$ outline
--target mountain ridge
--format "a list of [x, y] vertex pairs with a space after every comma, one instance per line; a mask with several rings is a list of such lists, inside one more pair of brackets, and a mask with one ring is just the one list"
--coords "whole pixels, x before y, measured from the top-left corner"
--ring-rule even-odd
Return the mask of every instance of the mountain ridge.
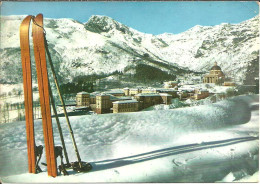
[[[71, 82], [75, 77], [80, 76], [98, 74], [105, 74], [109, 75], [116, 71], [124, 73], [134, 73], [134, 66], [141, 64], [153, 67], [172, 75], [182, 75], [195, 72], [207, 72], [216, 60], [222, 68], [224, 72], [228, 74], [232, 71], [237, 74], [238, 81], [244, 80], [246, 76], [246, 72], [250, 62], [258, 56], [259, 36], [258, 28], [259, 22], [258, 16], [242, 22], [238, 24], [229, 24], [225, 23], [214, 26], [196, 26], [182, 33], [176, 34], [165, 33], [157, 35], [142, 33], [121, 23], [109, 17], [93, 15], [85, 24], [72, 19], [52, 19], [48, 18], [44, 19], [44, 26], [47, 34], [47, 38], [51, 52], [59, 76], [66, 82]], [[15, 61], [15, 65], [20, 65], [19, 48], [19, 26], [23, 16], [6, 16], [0, 18], [3, 25], [1, 28], [1, 51], [0, 58], [4, 61], [2, 65]], [[1, 71], [6, 77], [0, 82], [8, 82], [17, 81], [18, 76], [10, 78], [10, 72], [11, 68]], [[22, 68], [17, 66], [16, 69]]]

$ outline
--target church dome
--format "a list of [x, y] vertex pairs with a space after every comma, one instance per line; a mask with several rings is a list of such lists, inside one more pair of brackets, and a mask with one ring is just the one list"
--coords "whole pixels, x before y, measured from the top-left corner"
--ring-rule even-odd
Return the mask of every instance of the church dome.
[[221, 69], [217, 64], [217, 62], [215, 62], [214, 66], [210, 69], [213, 70], [221, 70]]

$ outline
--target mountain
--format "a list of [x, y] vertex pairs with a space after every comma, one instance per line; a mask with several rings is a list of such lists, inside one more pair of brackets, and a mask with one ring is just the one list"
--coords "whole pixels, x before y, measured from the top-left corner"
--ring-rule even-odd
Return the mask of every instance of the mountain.
[[[143, 78], [153, 79], [163, 75], [162, 79], [190, 73], [207, 72], [216, 60], [227, 75], [234, 75], [238, 81], [245, 80], [248, 69], [257, 60], [259, 49], [259, 34], [258, 30], [259, 22], [258, 16], [238, 24], [228, 24], [224, 23], [216, 26], [196, 26], [180, 34], [172, 34], [166, 33], [159, 35], [155, 35], [142, 33], [118, 22], [107, 16], [100, 16], [94, 15], [85, 23], [81, 23], [72, 19], [44, 19], [44, 25], [49, 47], [56, 70], [63, 83], [72, 82], [75, 78], [87, 76], [99, 76], [106, 77], [113, 74], [129, 75], [134, 76], [138, 79]], [[1, 70], [1, 83], [14, 83], [21, 82], [22, 74], [20, 60], [19, 35], [19, 26], [24, 16], [3, 16], [1, 19], [1, 44], [0, 48]]]

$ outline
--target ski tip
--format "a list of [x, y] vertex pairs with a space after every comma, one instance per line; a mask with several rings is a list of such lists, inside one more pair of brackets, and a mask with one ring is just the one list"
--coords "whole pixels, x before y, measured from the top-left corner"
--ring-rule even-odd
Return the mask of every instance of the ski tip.
[[25, 17], [20, 25], [19, 32], [20, 30], [20, 37], [25, 34], [29, 31], [29, 27], [32, 16], [30, 15], [29, 15]]
[[36, 15], [36, 18], [43, 18], [43, 15], [44, 14], [40, 13]]
[[29, 15], [25, 17], [20, 25], [20, 29], [23, 25], [24, 27], [24, 24], [28, 24], [28, 23], [32, 17], [32, 15]]

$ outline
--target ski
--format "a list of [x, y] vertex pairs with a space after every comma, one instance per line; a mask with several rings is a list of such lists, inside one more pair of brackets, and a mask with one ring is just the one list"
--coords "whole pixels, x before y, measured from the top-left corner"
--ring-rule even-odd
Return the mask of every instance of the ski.
[[[64, 101], [60, 92], [59, 86], [53, 65], [51, 59], [45, 34], [45, 31], [43, 27], [43, 15], [39, 13], [36, 17], [29, 15], [22, 22], [20, 29], [20, 38], [21, 56], [23, 72], [24, 94], [26, 118], [26, 128], [28, 156], [28, 165], [29, 173], [33, 173], [42, 172], [41, 168], [38, 166], [43, 153], [43, 145], [36, 146], [35, 142], [34, 131], [33, 106], [32, 80], [30, 55], [29, 36], [30, 21], [33, 21], [32, 30], [33, 44], [36, 67], [38, 86], [42, 118], [42, 123], [46, 156], [46, 163], [48, 174], [49, 176], [56, 177], [58, 173], [57, 170], [57, 159], [59, 156], [61, 160], [61, 164], [59, 167], [59, 173], [63, 173], [64, 175], [68, 175], [67, 169], [72, 169], [78, 172], [89, 172], [92, 168], [91, 164], [86, 162], [81, 161], [81, 160], [72, 129], [68, 117]], [[47, 54], [49, 63], [51, 68], [60, 99], [63, 105], [63, 109], [71, 136], [78, 161], [70, 163], [68, 157], [62, 131], [56, 110], [51, 88], [49, 83], [46, 59], [46, 54]], [[54, 111], [57, 124], [60, 135], [62, 146], [55, 146], [54, 143], [53, 131], [51, 115], [51, 102]], [[65, 165], [63, 161], [63, 150], [66, 161]]]
[[29, 173], [36, 173], [36, 165], [35, 146], [34, 129], [33, 108], [33, 102], [32, 85], [31, 64], [30, 53], [29, 38], [29, 34], [30, 22], [32, 18], [32, 16], [28, 15], [22, 22], [20, 26], [20, 39], [21, 57], [23, 76], [24, 99], [25, 109], [26, 128], [27, 140], [28, 163], [28, 167]]
[[49, 89], [48, 76], [46, 59], [45, 52], [44, 38], [43, 21], [43, 16], [42, 14], [38, 14], [33, 20], [32, 32], [33, 36], [34, 54], [35, 58], [37, 75], [38, 85], [40, 97], [40, 101], [42, 117], [43, 130], [45, 146], [46, 158], [48, 175], [54, 177], [58, 176], [57, 175], [57, 165], [56, 161], [54, 144], [52, 124], [51, 115], [50, 103], [49, 94]]

